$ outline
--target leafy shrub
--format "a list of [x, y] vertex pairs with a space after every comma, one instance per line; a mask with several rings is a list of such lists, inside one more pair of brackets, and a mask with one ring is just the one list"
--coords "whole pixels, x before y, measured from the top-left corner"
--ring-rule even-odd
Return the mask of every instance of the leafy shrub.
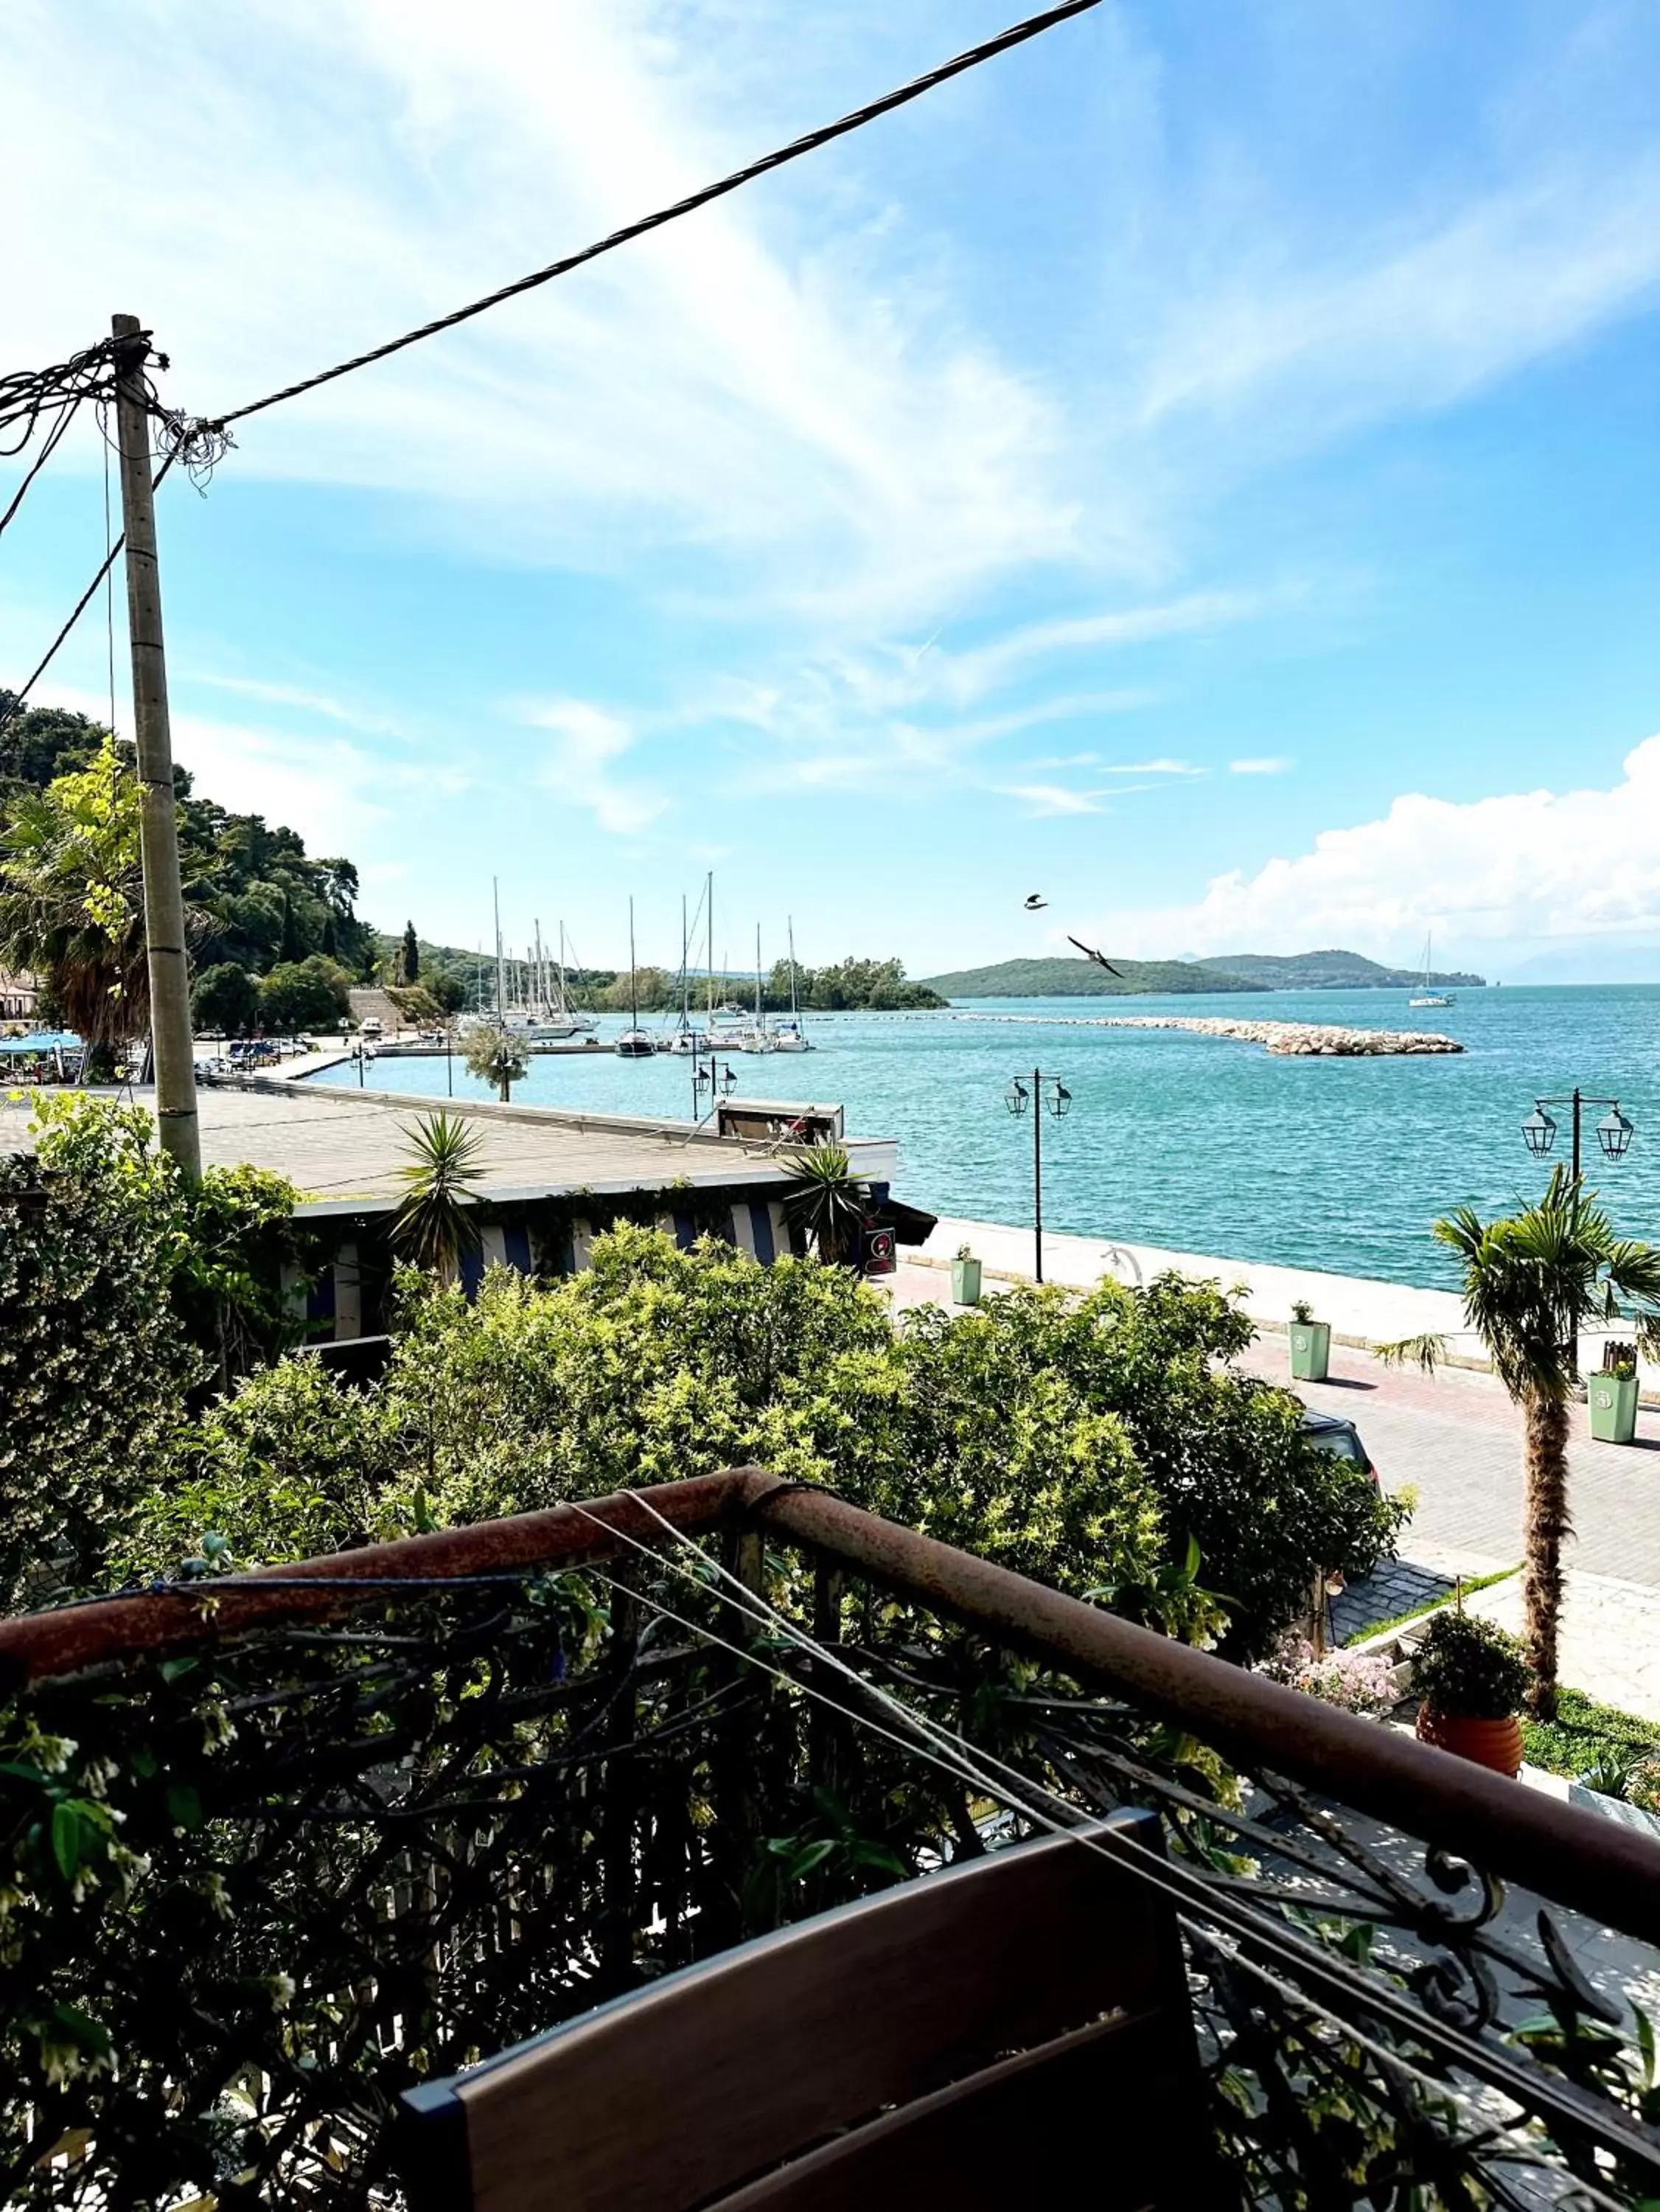
[[9, 1610], [42, 1601], [55, 1589], [96, 1584], [127, 1538], [146, 1492], [170, 1482], [185, 1445], [189, 1396], [215, 1371], [229, 1374], [258, 1346], [281, 1340], [281, 1271], [294, 1193], [282, 1180], [250, 1170], [212, 1170], [193, 1187], [156, 1146], [148, 1115], [100, 1099], [46, 1097], [37, 1105], [38, 1153], [0, 1156], [0, 1602]]
[[1451, 1609], [1432, 1616], [1414, 1658], [1414, 1688], [1434, 1712], [1447, 1718], [1503, 1719], [1518, 1712], [1530, 1680], [1518, 1642], [1497, 1626]]

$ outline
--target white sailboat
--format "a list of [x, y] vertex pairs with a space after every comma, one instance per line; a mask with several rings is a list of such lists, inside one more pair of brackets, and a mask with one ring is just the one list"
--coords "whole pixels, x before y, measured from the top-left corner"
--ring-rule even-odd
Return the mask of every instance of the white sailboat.
[[631, 896], [629, 902], [630, 966], [630, 1028], [615, 1039], [614, 1049], [617, 1056], [629, 1060], [641, 1060], [655, 1057], [656, 1042], [651, 1034], [639, 1027], [636, 991], [637, 965], [635, 953], [633, 902]]
[[756, 936], [755, 1003], [753, 1021], [738, 1034], [736, 1041], [740, 1050], [749, 1054], [772, 1053], [779, 1048], [777, 1037], [766, 1023], [763, 1010], [763, 983], [760, 932], [758, 924]]
[[[689, 954], [689, 935], [684, 893], [682, 896], [682, 959], [680, 975], [681, 1002], [676, 1026], [662, 1048], [672, 1055], [698, 1058], [709, 1048], [709, 1036], [694, 1024], [690, 1013]], [[712, 902], [712, 872], [706, 884], [706, 899]]]
[[815, 1049], [806, 1035], [798, 1002], [797, 974], [793, 943], [793, 921], [791, 916], [788, 923], [789, 963], [791, 980], [791, 1012], [787, 1018], [780, 1018], [773, 1026], [774, 1049], [785, 1053], [803, 1053]]
[[1433, 939], [1432, 933], [1427, 933], [1421, 981], [1418, 992], [1409, 997], [1409, 1006], [1415, 1009], [1445, 1008], [1454, 1005], [1453, 995], [1434, 988], [1432, 981], [1433, 962]]

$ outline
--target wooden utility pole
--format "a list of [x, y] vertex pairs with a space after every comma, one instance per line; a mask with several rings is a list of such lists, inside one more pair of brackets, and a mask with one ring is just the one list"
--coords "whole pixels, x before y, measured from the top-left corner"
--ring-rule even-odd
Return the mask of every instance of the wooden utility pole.
[[200, 1178], [201, 1158], [165, 659], [151, 475], [151, 441], [142, 374], [150, 350], [136, 317], [117, 313], [111, 326], [118, 341], [117, 408], [137, 769], [141, 802], [140, 839], [157, 1115], [161, 1144], [191, 1180]]

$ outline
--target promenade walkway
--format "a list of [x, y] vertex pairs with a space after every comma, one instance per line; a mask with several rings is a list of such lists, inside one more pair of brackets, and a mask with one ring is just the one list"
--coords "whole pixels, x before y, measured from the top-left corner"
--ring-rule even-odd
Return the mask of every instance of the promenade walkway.
[[[1127, 1283], [1144, 1282], [1166, 1267], [1243, 1287], [1245, 1305], [1263, 1330], [1239, 1364], [1264, 1378], [1291, 1387], [1284, 1328], [1293, 1298], [1306, 1297], [1337, 1336], [1327, 1383], [1294, 1385], [1310, 1407], [1355, 1420], [1387, 1489], [1417, 1493], [1397, 1567], [1340, 1604], [1339, 1624], [1348, 1635], [1449, 1587], [1455, 1577], [1475, 1577], [1517, 1566], [1523, 1556], [1520, 1417], [1481, 1359], [1453, 1295], [1306, 1270], [1265, 1267], [1100, 1239], [1045, 1237], [1046, 1277], [1082, 1287], [1109, 1273]], [[1575, 1407], [1570, 1463], [1575, 1539], [1571, 1547], [1563, 1643], [1563, 1679], [1610, 1703], [1660, 1721], [1660, 1412], [1644, 1407], [1633, 1447], [1591, 1442], [1584, 1407]], [[917, 1259], [907, 1261], [895, 1281], [895, 1304], [950, 1303], [947, 1263], [958, 1245], [967, 1243], [993, 1275], [1030, 1278], [1032, 1232], [965, 1220], [942, 1220]], [[1366, 1346], [1429, 1330], [1445, 1331], [1467, 1366], [1448, 1366], [1433, 1377], [1383, 1367]], [[1518, 1577], [1471, 1599], [1471, 1607], [1514, 1629], [1521, 1624]]]

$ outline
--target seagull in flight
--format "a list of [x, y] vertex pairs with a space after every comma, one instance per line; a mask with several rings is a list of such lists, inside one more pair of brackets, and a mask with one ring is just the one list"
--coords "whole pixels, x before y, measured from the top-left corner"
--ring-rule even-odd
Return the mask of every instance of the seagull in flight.
[[1027, 896], [1024, 902], [1024, 909], [1028, 912], [1035, 912], [1044, 909], [1048, 904], [1047, 900], [1039, 894], [1034, 893]]
[[1099, 965], [1110, 975], [1122, 979], [1122, 972], [1114, 967], [1100, 951], [1088, 946], [1069, 934], [1067, 941], [1073, 944], [1088, 960]]

